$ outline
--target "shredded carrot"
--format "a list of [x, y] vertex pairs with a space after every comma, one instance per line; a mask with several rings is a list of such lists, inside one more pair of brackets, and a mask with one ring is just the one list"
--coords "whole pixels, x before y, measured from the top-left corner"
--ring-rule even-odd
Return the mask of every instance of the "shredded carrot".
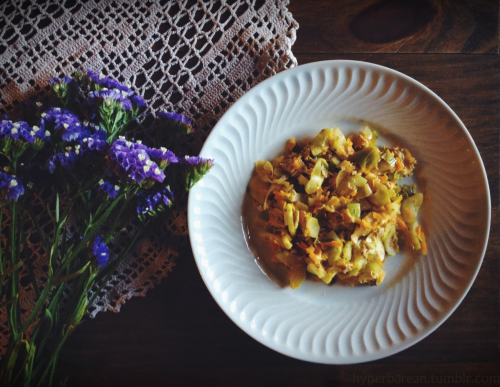
[[395, 169], [396, 171], [400, 171], [404, 169], [404, 165], [403, 164], [399, 158], [396, 159]]
[[410, 209], [406, 208], [405, 209], [405, 214], [409, 219], [413, 219], [415, 218]]
[[325, 247], [342, 247], [342, 241], [331, 241], [327, 242], [322, 242], [321, 245]]
[[294, 169], [298, 169], [300, 168], [300, 164], [297, 159], [294, 159], [293, 164], [292, 164]]
[[405, 236], [411, 244], [411, 235], [407, 226], [404, 222], [400, 217], [397, 217], [397, 228], [403, 232]]
[[285, 196], [283, 195], [282, 191], [274, 190], [276, 191], [273, 191], [274, 196], [276, 200], [283, 201], [285, 200]]
[[426, 239], [424, 233], [422, 233], [421, 236], [422, 237], [421, 241], [421, 245], [422, 253], [425, 255], [427, 255], [427, 248]]
[[319, 264], [321, 261], [321, 250], [319, 250], [318, 246], [311, 246], [307, 248], [306, 251], [311, 259], [315, 264]]
[[397, 217], [397, 225], [398, 229], [404, 230], [408, 230], [408, 228], [404, 222], [400, 217]]
[[427, 254], [427, 250], [426, 239], [424, 234], [422, 230], [420, 224], [416, 229], [417, 236], [421, 242], [421, 246], [422, 252], [425, 256]]

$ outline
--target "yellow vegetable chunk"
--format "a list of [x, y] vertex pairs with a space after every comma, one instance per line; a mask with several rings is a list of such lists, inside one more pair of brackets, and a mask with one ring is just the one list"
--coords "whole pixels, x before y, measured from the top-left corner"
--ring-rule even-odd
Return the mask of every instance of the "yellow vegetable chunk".
[[289, 276], [290, 286], [293, 290], [301, 286], [301, 284], [305, 281], [306, 277], [306, 266], [304, 265], [296, 265], [291, 267], [289, 271]]
[[319, 234], [320, 228], [318, 220], [312, 216], [307, 219], [306, 226], [305, 235], [313, 238], [317, 238]]
[[326, 178], [326, 173], [328, 166], [327, 162], [323, 158], [319, 158], [316, 163], [312, 171], [310, 179], [306, 185], [305, 190], [307, 194], [311, 194], [315, 192], [320, 188], [323, 183], [325, 176]]
[[321, 130], [319, 134], [314, 138], [310, 146], [312, 156], [316, 156], [320, 154], [325, 153], [328, 149], [328, 145], [327, 143], [334, 129], [328, 128], [325, 129]]

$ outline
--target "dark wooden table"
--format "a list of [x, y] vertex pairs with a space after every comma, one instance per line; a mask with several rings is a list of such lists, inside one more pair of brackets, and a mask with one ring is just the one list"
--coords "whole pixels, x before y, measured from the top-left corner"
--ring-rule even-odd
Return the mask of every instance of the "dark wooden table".
[[328, 59], [354, 59], [387, 66], [409, 75], [434, 91], [456, 112], [470, 132], [480, 152], [488, 175], [493, 208], [489, 245], [479, 274], [464, 301], [445, 323], [424, 340], [396, 355], [366, 364], [343, 366], [318, 365], [292, 359], [268, 349], [245, 334], [226, 316], [211, 297], [198, 272], [190, 248], [186, 248], [170, 276], [144, 298], [136, 298], [126, 303], [119, 314], [103, 313], [79, 326], [63, 349], [57, 374], [58, 380], [68, 375], [68, 386], [282, 386], [328, 386], [371, 385], [421, 385], [424, 381], [438, 385], [460, 384], [466, 377], [486, 386], [500, 384], [499, 323], [499, 256], [499, 67], [498, 0], [292, 0], [289, 8], [300, 25], [293, 51], [300, 64]]

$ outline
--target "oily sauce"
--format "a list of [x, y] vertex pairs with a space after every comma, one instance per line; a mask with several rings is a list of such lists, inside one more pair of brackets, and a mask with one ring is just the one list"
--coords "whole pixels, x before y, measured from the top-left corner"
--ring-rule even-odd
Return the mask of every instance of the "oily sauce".
[[248, 247], [255, 257], [255, 262], [266, 276], [271, 280], [283, 288], [289, 286], [289, 278], [288, 269], [282, 263], [273, 261], [272, 259], [274, 255], [273, 251], [270, 246], [269, 241], [265, 240], [261, 235], [264, 230], [257, 225], [264, 220], [267, 212], [259, 212], [256, 206], [255, 201], [249, 193], [248, 187], [245, 193], [242, 208], [242, 216], [244, 232]]

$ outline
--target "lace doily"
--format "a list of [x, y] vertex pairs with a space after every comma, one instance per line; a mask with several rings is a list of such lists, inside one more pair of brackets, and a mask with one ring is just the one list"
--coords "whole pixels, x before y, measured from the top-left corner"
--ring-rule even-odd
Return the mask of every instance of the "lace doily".
[[[298, 25], [286, 8], [288, 1], [258, 1], [254, 0], [214, 1], [99, 1], [83, 0], [67, 1], [60, 5], [53, 1], [21, 2], [11, 0], [0, 5], [0, 112], [14, 116], [23, 101], [46, 94], [50, 77], [71, 74], [76, 68], [91, 69], [130, 85], [148, 101], [148, 110], [141, 115], [134, 135], [148, 127], [154, 112], [162, 108], [183, 114], [192, 119], [196, 131], [176, 144], [175, 153], [197, 155], [210, 130], [231, 104], [254, 85], [276, 73], [296, 65], [296, 60], [291, 51]], [[97, 299], [90, 313], [92, 318], [100, 311], [111, 310], [118, 312], [122, 303], [133, 296], [144, 295], [172, 270], [179, 247], [179, 241], [186, 240], [187, 229], [185, 208], [180, 208], [167, 219], [161, 232], [144, 241], [120, 266]], [[37, 278], [43, 287], [45, 256], [41, 244], [32, 241], [29, 247], [33, 254]], [[30, 284], [22, 282], [21, 307], [25, 313], [33, 307], [36, 296]], [[4, 315], [0, 315], [0, 348], [4, 347], [8, 336]], [[118, 240], [113, 248], [115, 255], [121, 248]]]

